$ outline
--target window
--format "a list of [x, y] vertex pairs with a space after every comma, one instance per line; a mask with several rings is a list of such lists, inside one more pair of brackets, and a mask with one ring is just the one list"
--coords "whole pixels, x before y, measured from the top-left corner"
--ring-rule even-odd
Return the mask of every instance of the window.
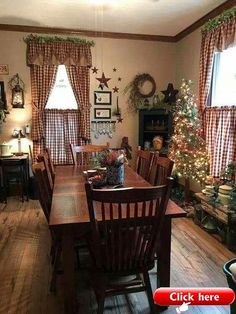
[[236, 106], [236, 92], [235, 94], [236, 86], [236, 47], [232, 47], [227, 49], [222, 52], [215, 52], [214, 57], [211, 88], [208, 99], [208, 104], [211, 106], [221, 107], [222, 106]]
[[69, 109], [78, 109], [78, 105], [68, 77], [65, 65], [59, 65], [57, 71], [55, 83], [52, 90], [50, 94], [46, 105], [46, 109], [60, 109], [64, 110]]

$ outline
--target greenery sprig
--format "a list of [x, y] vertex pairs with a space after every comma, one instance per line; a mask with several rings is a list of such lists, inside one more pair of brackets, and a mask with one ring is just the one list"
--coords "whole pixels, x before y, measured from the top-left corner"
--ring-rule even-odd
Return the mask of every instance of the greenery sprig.
[[225, 11], [222, 14], [213, 19], [210, 19], [202, 28], [202, 33], [206, 33], [215, 29], [220, 26], [220, 25], [226, 21], [231, 19], [232, 18], [236, 16], [236, 7], [233, 8]]
[[31, 34], [23, 38], [25, 43], [33, 42], [43, 44], [43, 43], [58, 42], [67, 42], [78, 43], [91, 46], [93, 47], [95, 46], [95, 42], [93, 41], [87, 41], [89, 40], [73, 37], [66, 37], [66, 38], [55, 36], [39, 36]]

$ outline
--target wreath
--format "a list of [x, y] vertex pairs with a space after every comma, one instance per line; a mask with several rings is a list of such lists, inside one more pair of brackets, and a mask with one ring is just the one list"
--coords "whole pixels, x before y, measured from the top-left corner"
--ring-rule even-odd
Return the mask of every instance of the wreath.
[[[136, 111], [142, 108], [143, 108], [144, 97], [145, 98], [152, 97], [154, 94], [156, 90], [156, 85], [155, 81], [152, 76], [146, 73], [142, 73], [144, 74], [139, 74], [135, 76], [134, 80], [130, 82], [127, 86], [124, 91], [125, 93], [129, 93], [128, 102], [129, 107], [131, 111]], [[142, 92], [142, 88], [145, 82], [150, 82], [151, 84], [151, 90], [146, 93]]]

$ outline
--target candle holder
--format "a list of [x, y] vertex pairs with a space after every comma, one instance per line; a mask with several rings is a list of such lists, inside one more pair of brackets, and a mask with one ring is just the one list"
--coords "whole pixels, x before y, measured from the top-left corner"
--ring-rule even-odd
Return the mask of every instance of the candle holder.
[[12, 138], [13, 136], [13, 138], [17, 138], [18, 140], [18, 152], [14, 154], [17, 156], [22, 156], [24, 154], [21, 149], [21, 138], [25, 138], [25, 133], [24, 135], [22, 129], [17, 129], [17, 128], [13, 130]]
[[121, 110], [119, 106], [119, 100], [117, 95], [117, 100], [116, 109], [114, 109], [112, 115], [115, 116], [116, 116], [117, 120], [118, 123], [122, 123], [123, 119], [121, 116]]

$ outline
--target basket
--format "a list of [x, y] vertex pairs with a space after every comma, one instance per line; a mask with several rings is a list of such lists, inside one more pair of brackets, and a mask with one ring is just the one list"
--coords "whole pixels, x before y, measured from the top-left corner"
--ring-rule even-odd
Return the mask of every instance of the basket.
[[[230, 270], [229, 269], [230, 265], [236, 262], [236, 259], [232, 259], [225, 263], [223, 267], [223, 270], [226, 276], [229, 288], [231, 288], [236, 294], [236, 283], [232, 278], [232, 274]], [[236, 298], [233, 303], [230, 306], [230, 312], [231, 314], [235, 314], [236, 312]]]

